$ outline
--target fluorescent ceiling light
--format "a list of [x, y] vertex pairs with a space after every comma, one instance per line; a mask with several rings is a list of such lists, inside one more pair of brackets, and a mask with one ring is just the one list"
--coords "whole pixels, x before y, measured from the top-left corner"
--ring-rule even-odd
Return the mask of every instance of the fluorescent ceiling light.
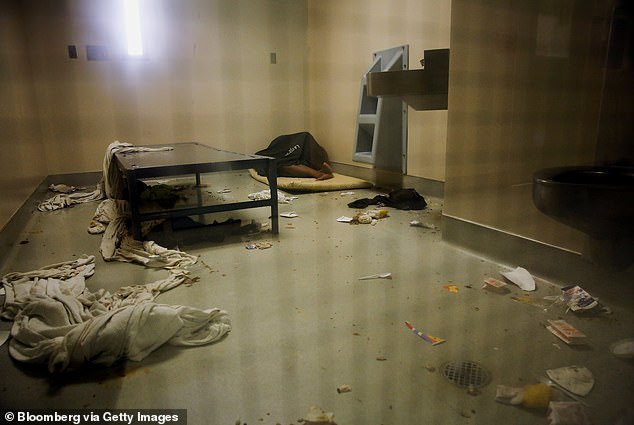
[[140, 23], [140, 9], [139, 4], [140, 0], [123, 0], [124, 7], [126, 34], [128, 55], [133, 56], [143, 56], [143, 48]]

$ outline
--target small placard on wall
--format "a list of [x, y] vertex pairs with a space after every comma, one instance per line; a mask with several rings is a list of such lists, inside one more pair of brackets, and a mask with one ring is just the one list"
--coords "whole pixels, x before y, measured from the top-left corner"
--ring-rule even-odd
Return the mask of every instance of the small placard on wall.
[[101, 45], [86, 45], [86, 56], [88, 61], [101, 61], [108, 60], [109, 58], [108, 50], [107, 46]]

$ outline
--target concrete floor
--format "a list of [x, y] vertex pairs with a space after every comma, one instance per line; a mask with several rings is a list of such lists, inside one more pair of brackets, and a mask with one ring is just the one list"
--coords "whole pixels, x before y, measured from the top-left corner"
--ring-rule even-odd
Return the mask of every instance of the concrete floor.
[[[290, 205], [280, 205], [280, 212], [295, 211], [300, 217], [280, 220], [280, 235], [263, 232], [252, 234], [200, 237], [201, 233], [174, 232], [163, 236], [202, 260], [189, 270], [201, 280], [192, 286], [182, 286], [160, 296], [159, 302], [207, 308], [218, 307], [229, 311], [233, 328], [228, 337], [215, 345], [192, 348], [161, 347], [142, 362], [123, 362], [110, 368], [91, 368], [53, 377], [42, 367], [19, 364], [10, 359], [6, 342], [0, 349], [0, 405], [4, 408], [180, 408], [188, 410], [188, 424], [299, 424], [312, 404], [334, 413], [338, 425], [367, 424], [547, 424], [545, 412], [500, 404], [494, 400], [497, 384], [520, 386], [537, 382], [547, 369], [571, 365], [587, 366], [594, 374], [597, 384], [586, 398], [595, 424], [613, 424], [634, 401], [634, 362], [613, 357], [608, 346], [618, 339], [634, 336], [632, 299], [601, 298], [613, 313], [605, 317], [581, 318], [559, 306], [539, 306], [544, 296], [556, 295], [566, 282], [552, 283], [537, 278], [538, 289], [526, 304], [512, 299], [526, 294], [514, 286], [506, 296], [481, 289], [483, 280], [517, 264], [503, 265], [441, 241], [441, 200], [429, 198], [430, 207], [423, 211], [390, 210], [390, 215], [374, 226], [338, 223], [337, 217], [355, 213], [345, 204], [356, 199], [375, 196], [375, 190], [355, 190], [353, 195], [342, 196], [340, 192], [303, 194]], [[98, 255], [100, 237], [86, 233], [87, 224], [97, 206], [93, 203], [48, 213], [33, 212], [13, 249], [6, 254], [2, 272], [26, 271], [86, 254]], [[88, 280], [89, 288], [114, 290], [122, 285], [147, 283], [166, 276], [166, 272], [123, 263], [105, 263], [98, 257], [95, 275]], [[459, 360], [476, 361], [491, 373], [491, 382], [474, 395], [448, 381], [441, 373], [444, 363]], [[205, 179], [210, 192], [228, 188], [236, 199], [266, 188], [241, 172]], [[544, 329], [545, 320], [563, 317], [591, 337], [587, 347], [571, 348]], [[229, 217], [267, 222], [269, 209], [261, 208], [213, 216], [219, 220]], [[409, 332], [403, 323], [408, 320], [420, 329], [447, 340], [444, 344], [433, 346]], [[262, 250], [246, 250], [248, 241], [269, 241], [273, 247]], [[363, 275], [392, 272], [392, 280], [359, 280]], [[438, 230], [408, 226], [411, 219], [434, 224]], [[352, 392], [337, 393], [337, 386], [348, 384]], [[600, 284], [592, 290], [594, 296], [602, 296]], [[448, 291], [443, 285], [456, 285], [458, 293]], [[2, 329], [8, 329], [11, 323], [1, 322]]]

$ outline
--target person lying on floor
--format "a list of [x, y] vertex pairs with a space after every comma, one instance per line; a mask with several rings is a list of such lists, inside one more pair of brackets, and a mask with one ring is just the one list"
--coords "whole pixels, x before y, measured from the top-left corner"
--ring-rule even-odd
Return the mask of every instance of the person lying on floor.
[[[273, 157], [277, 159], [277, 173], [278, 177], [311, 177], [317, 180], [324, 180], [333, 178], [333, 173], [328, 161], [328, 155], [324, 148], [320, 146], [311, 134], [307, 132], [301, 132], [292, 134], [279, 136], [272, 141], [267, 148], [266, 148], [255, 153], [258, 155]], [[257, 170], [258, 174], [262, 175], [266, 175], [265, 170]]]

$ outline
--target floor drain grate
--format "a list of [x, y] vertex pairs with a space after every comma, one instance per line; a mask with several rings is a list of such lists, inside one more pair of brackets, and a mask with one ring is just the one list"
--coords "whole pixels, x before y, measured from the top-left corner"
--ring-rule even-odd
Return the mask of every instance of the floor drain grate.
[[458, 362], [449, 362], [444, 364], [442, 368], [443, 376], [453, 383], [460, 387], [467, 388], [467, 387], [480, 388], [488, 384], [490, 380], [490, 373], [479, 364], [472, 361], [460, 361]]

